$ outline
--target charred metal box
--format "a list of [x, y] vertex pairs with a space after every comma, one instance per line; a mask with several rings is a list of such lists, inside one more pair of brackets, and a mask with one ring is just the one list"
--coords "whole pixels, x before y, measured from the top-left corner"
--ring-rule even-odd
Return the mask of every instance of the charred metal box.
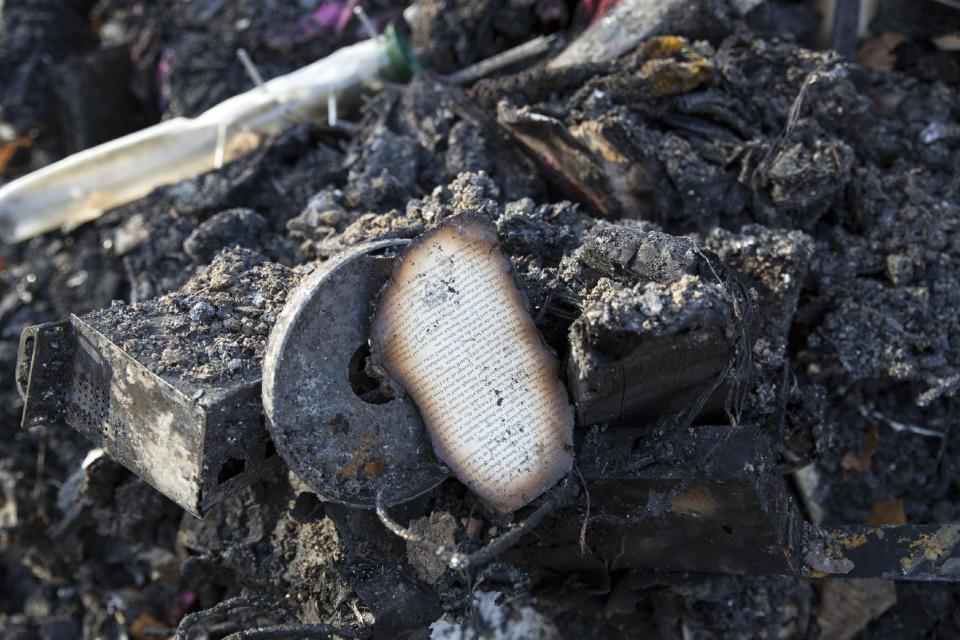
[[111, 456], [198, 518], [228, 495], [262, 477], [279, 466], [280, 460], [267, 436], [262, 408], [259, 376], [222, 385], [198, 383], [156, 375], [81, 318], [72, 315], [71, 320], [29, 327], [22, 333], [17, 368], [17, 383], [24, 401], [23, 428], [68, 423]]

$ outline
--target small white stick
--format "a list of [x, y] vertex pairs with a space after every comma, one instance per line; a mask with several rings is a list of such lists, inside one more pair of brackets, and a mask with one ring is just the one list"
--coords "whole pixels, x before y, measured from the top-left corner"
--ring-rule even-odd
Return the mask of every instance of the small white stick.
[[219, 123], [217, 131], [217, 142], [214, 157], [214, 168], [218, 169], [222, 168], [224, 161], [226, 141], [226, 134], [227, 124], [225, 121]]
[[262, 76], [246, 50], [242, 47], [237, 49], [237, 55], [244, 67], [247, 73], [253, 81], [255, 85], [263, 89], [266, 89], [265, 82]]
[[371, 39], [378, 39], [379, 35], [375, 28], [373, 23], [369, 17], [361, 6], [355, 6], [353, 10], [354, 15], [359, 19], [364, 29], [368, 34]]
[[331, 93], [327, 99], [328, 123], [330, 127], [336, 126], [338, 120], [337, 105], [337, 97], [335, 93]]

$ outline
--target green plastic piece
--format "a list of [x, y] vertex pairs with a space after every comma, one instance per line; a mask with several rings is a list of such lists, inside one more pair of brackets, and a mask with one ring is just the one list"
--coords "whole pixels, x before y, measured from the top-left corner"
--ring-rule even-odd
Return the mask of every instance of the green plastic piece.
[[420, 65], [405, 36], [398, 31], [393, 24], [389, 24], [384, 33], [386, 48], [390, 64], [381, 74], [388, 80], [405, 83], [420, 71]]

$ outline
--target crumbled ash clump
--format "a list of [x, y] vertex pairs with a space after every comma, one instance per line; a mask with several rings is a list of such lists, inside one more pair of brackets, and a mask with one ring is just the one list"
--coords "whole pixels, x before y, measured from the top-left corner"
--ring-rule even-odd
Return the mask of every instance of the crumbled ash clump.
[[579, 314], [579, 295], [564, 270], [565, 263], [580, 244], [583, 235], [595, 221], [582, 213], [579, 206], [566, 202], [547, 205], [536, 205], [529, 199], [506, 203], [496, 222], [501, 245], [511, 260], [518, 280], [534, 312], [537, 323], [548, 342], [562, 354], [566, 348], [566, 332], [572, 319]]
[[213, 261], [178, 290], [159, 298], [134, 305], [116, 303], [107, 309], [89, 314], [83, 318], [155, 373], [172, 382], [218, 383], [258, 377], [268, 335], [290, 289], [296, 285], [301, 276], [299, 272], [269, 261], [259, 253], [239, 247], [223, 250]]
[[[265, 582], [278, 591], [287, 589], [310, 596], [313, 606], [328, 615], [334, 612], [350, 588], [337, 568], [343, 559], [343, 547], [332, 521], [321, 513], [312, 517], [300, 517], [297, 492], [292, 485], [298, 483], [294, 475], [292, 484], [282, 478], [245, 488], [218, 505], [203, 519], [185, 518], [179, 530], [179, 543], [205, 560], [194, 564], [192, 572], [199, 575], [209, 568], [203, 565], [215, 563], [233, 572], [238, 583], [262, 587]], [[313, 498], [313, 493], [299, 495]]]
[[414, 238], [448, 217], [467, 212], [475, 212], [490, 217], [496, 225], [501, 246], [512, 262], [523, 290], [534, 309], [546, 308], [557, 313], [537, 319], [553, 346], [561, 349], [564, 332], [573, 318], [571, 309], [577, 305], [577, 294], [561, 274], [563, 265], [583, 242], [583, 236], [596, 222], [577, 205], [568, 201], [538, 205], [531, 197], [507, 201], [498, 183], [484, 172], [464, 171], [448, 183], [437, 187], [426, 197], [409, 200], [403, 210], [394, 209], [381, 214], [367, 213], [354, 218], [338, 203], [335, 194], [325, 190], [310, 203], [307, 210], [288, 224], [292, 234], [303, 241], [301, 247], [307, 254], [328, 258], [350, 247], [364, 242], [400, 238]]
[[722, 317], [732, 317], [729, 292], [719, 273], [712, 269], [704, 252], [692, 238], [671, 235], [658, 230], [648, 223], [629, 221], [621, 225], [599, 220], [582, 238], [582, 243], [567, 260], [564, 275], [579, 296], [583, 313], [578, 321], [589, 336], [595, 332], [621, 332], [652, 335], [677, 332], [679, 328], [688, 326], [698, 318], [702, 320], [719, 310]]
[[790, 326], [793, 321], [801, 289], [813, 256], [814, 244], [811, 237], [799, 230], [770, 229], [759, 225], [746, 225], [738, 233], [718, 228], [711, 232], [706, 239], [705, 246], [717, 254], [724, 263], [733, 268], [759, 290], [760, 298], [757, 341], [754, 346], [754, 354], [760, 362], [774, 366], [781, 366], [784, 360]]
[[496, 220], [500, 240], [504, 250], [514, 258], [515, 262], [520, 261], [527, 265], [548, 266], [556, 267], [581, 244], [583, 235], [595, 222], [580, 210], [579, 206], [569, 202], [537, 205], [533, 200], [527, 198], [507, 203]]
[[490, 117], [450, 87], [427, 79], [418, 79], [402, 90], [388, 90], [372, 99], [360, 124], [360, 130], [349, 151], [349, 170], [343, 190], [344, 199], [349, 207], [361, 212], [372, 211], [384, 212], [389, 208], [403, 208], [406, 202], [438, 186], [450, 183], [462, 172], [487, 173], [500, 185], [506, 197], [513, 199], [525, 196], [535, 197], [542, 194], [543, 186], [532, 162], [515, 147]]
[[591, 231], [578, 253], [579, 261], [603, 273], [622, 279], [662, 282], [675, 279], [683, 274], [693, 273], [696, 267], [698, 249], [692, 240], [674, 236], [652, 229], [645, 230], [634, 226], [615, 225], [601, 220]]
[[[322, 194], [316, 203], [311, 202], [311, 208], [324, 210], [316, 214], [306, 212], [290, 223], [298, 236], [307, 239], [304, 249], [325, 259], [345, 249], [363, 242], [399, 238], [412, 238], [422, 233], [430, 226], [439, 222], [445, 217], [466, 212], [477, 212], [496, 218], [502, 210], [501, 189], [485, 172], [463, 172], [450, 182], [436, 187], [429, 196], [408, 201], [403, 210], [393, 209], [380, 214], [368, 213], [357, 216], [351, 216], [335, 203], [336, 199], [327, 193]], [[302, 229], [311, 219], [327, 225], [322, 236], [314, 240]]]
[[335, 190], [326, 190], [316, 195], [301, 214], [287, 224], [291, 235], [301, 241], [301, 248], [306, 254], [324, 258], [328, 258], [345, 249], [363, 242], [399, 238], [412, 238], [425, 231], [428, 225], [437, 223], [445, 216], [469, 211], [480, 212], [494, 217], [500, 209], [501, 193], [496, 183], [484, 173], [463, 172], [450, 182], [435, 187], [429, 196], [407, 201], [403, 209], [390, 209], [382, 213], [357, 213], [348, 209], [347, 198], [343, 193]]
[[701, 324], [717, 324], [706, 319], [727, 318], [731, 313], [728, 295], [722, 283], [705, 281], [697, 276], [685, 275], [673, 281], [665, 283], [649, 282], [628, 286], [603, 277], [594, 289], [586, 295], [584, 311], [577, 323], [593, 341], [610, 344], [612, 336], [621, 336], [628, 341], [631, 336], [672, 334], [683, 328]]
[[807, 339], [812, 352], [805, 353], [819, 379], [835, 375], [856, 381], [885, 378], [922, 383], [932, 394], [939, 381], [960, 374], [960, 364], [951, 348], [960, 338], [960, 325], [954, 312], [960, 300], [960, 285], [957, 231], [960, 226], [959, 190], [955, 182], [944, 184], [933, 173], [899, 167], [884, 176], [874, 166], [858, 172], [855, 183], [857, 197], [849, 225], [862, 230], [862, 237], [839, 231], [821, 239], [820, 253], [823, 257], [814, 270], [818, 292], [833, 299], [818, 330]]

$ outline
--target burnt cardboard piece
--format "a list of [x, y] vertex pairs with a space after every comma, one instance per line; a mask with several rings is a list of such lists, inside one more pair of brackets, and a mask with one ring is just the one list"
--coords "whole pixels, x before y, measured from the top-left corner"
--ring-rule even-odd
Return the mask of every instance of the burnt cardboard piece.
[[573, 411], [557, 371], [557, 363], [536, 328], [513, 277], [510, 263], [500, 249], [494, 224], [476, 214], [464, 214], [451, 218], [410, 245], [396, 266], [380, 300], [371, 329], [372, 355], [417, 403], [436, 453], [467, 486], [500, 512], [510, 512], [528, 504], [567, 473], [572, 466]]

